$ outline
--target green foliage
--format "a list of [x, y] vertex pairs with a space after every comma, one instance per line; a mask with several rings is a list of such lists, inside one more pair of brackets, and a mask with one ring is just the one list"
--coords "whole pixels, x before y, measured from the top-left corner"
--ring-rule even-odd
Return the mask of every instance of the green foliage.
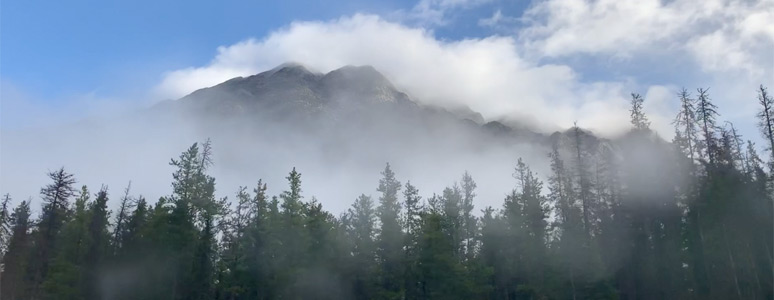
[[32, 226], [29, 201], [22, 201], [14, 210], [9, 219], [10, 229], [10, 236], [7, 248], [3, 254], [1, 263], [3, 267], [0, 283], [0, 289], [3, 293], [3, 299], [22, 299], [26, 297], [26, 285], [25, 281], [28, 263], [30, 258], [31, 242], [30, 230]]
[[403, 275], [403, 233], [399, 217], [401, 209], [400, 203], [398, 200], [398, 193], [401, 187], [401, 183], [396, 178], [389, 164], [387, 164], [382, 174], [377, 191], [381, 193], [377, 210], [377, 214], [381, 225], [377, 239], [377, 248], [376, 252], [379, 267], [380, 297], [391, 299], [400, 298], [403, 291], [403, 284], [401, 279]]

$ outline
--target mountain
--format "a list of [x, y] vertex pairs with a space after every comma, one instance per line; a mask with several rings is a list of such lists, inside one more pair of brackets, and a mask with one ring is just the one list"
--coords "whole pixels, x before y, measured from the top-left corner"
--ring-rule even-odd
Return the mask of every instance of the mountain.
[[405, 93], [399, 91], [380, 73], [370, 66], [348, 66], [323, 74], [311, 71], [302, 65], [289, 63], [252, 76], [234, 78], [212, 87], [200, 89], [178, 100], [181, 105], [198, 112], [214, 113], [234, 115], [244, 114], [252, 116], [260, 114], [270, 117], [311, 116], [330, 114], [339, 110], [353, 110], [372, 109], [376, 106], [390, 106], [416, 110], [417, 106]]
[[477, 134], [494, 135], [501, 139], [505, 136], [531, 140], [546, 140], [546, 136], [521, 127], [511, 127], [496, 121], [486, 123], [482, 116], [466, 107], [444, 108], [422, 105], [414, 101], [405, 93], [399, 90], [382, 74], [371, 66], [345, 66], [325, 74], [311, 71], [301, 64], [286, 63], [270, 70], [246, 77], [237, 77], [211, 87], [200, 89], [171, 103], [164, 103], [161, 107], [193, 113], [196, 118], [204, 120], [222, 120], [227, 117], [230, 122], [249, 120], [253, 122], [258, 120], [302, 124], [315, 128], [323, 124], [351, 127], [357, 125], [367, 128], [380, 127], [382, 131], [390, 129], [396, 123], [413, 124], [418, 131], [438, 131], [440, 127], [462, 127], [466, 130], [481, 131]]

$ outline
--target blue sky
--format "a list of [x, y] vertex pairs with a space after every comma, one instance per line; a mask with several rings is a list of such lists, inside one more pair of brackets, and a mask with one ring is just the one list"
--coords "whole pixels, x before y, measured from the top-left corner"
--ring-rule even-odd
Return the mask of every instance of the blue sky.
[[[722, 109], [732, 121], [747, 120], [755, 112], [751, 102], [737, 103], [740, 98], [752, 99], [757, 84], [771, 85], [774, 26], [769, 22], [774, 6], [770, 0], [752, 1], [744, 4], [726, 0], [707, 0], [698, 5], [688, 0], [669, 1], [505, 0], [335, 1], [30, 1], [4, 0], [0, 12], [0, 73], [4, 128], [12, 128], [22, 114], [45, 116], [47, 110], [67, 108], [73, 115], [79, 115], [77, 106], [103, 107], [105, 102], [148, 104], [166, 97], [174, 98], [233, 76], [262, 71], [283, 59], [292, 59], [323, 70], [332, 68], [330, 62], [389, 66], [402, 58], [375, 55], [349, 61], [319, 48], [322, 60], [305, 59], [303, 53], [292, 55], [271, 52], [260, 44], [275, 34], [278, 46], [290, 42], [307, 27], [290, 25], [300, 22], [320, 30], [321, 35], [355, 17], [355, 24], [339, 33], [346, 35], [360, 25], [374, 25], [373, 35], [380, 35], [394, 24], [402, 33], [391, 39], [409, 38], [412, 31], [423, 31], [427, 48], [440, 47], [446, 55], [476, 60], [475, 54], [454, 52], [462, 45], [475, 44], [488, 59], [510, 59], [514, 65], [513, 86], [522, 77], [546, 76], [545, 82], [554, 81], [564, 87], [543, 86], [541, 90], [516, 89], [532, 98], [489, 102], [467, 99], [453, 100], [481, 110], [502, 106], [521, 111], [545, 106], [557, 97], [568, 98], [562, 103], [569, 111], [562, 117], [583, 120], [588, 113], [598, 114], [587, 123], [600, 128], [613, 126], [604, 121], [625, 110], [625, 97], [632, 91], [649, 95], [655, 121], [667, 135], [675, 90], [680, 87], [694, 88], [711, 86]], [[436, 86], [408, 83], [397, 84], [411, 94], [430, 99], [442, 97], [425, 91]], [[489, 52], [487, 40], [505, 38], [497, 43], [515, 53], [501, 57]], [[218, 47], [238, 50], [245, 41], [257, 44], [235, 57], [221, 54]], [[217, 64], [218, 57], [248, 61], [244, 67]], [[479, 75], [500, 78], [508, 71], [493, 66]], [[398, 81], [408, 76], [397, 70], [385, 70], [389, 78]], [[319, 42], [309, 42], [299, 47], [324, 47]], [[558, 68], [564, 71], [544, 75], [545, 68]], [[207, 80], [198, 77], [191, 69], [206, 72]], [[741, 124], [747, 134], [753, 134], [754, 126]], [[493, 97], [470, 92], [468, 98]], [[376, 17], [377, 21], [358, 19], [354, 16]], [[514, 90], [491, 90], [502, 95]], [[171, 83], [175, 93], [157, 93], [168, 90]], [[470, 90], [483, 90], [480, 86], [456, 94], [465, 94]], [[403, 56], [422, 53], [412, 50]], [[455, 79], [470, 81], [461, 75]], [[567, 126], [569, 119], [557, 125]]]
[[[123, 93], [128, 89], [153, 86], [165, 70], [203, 64], [211, 60], [218, 46], [232, 44], [249, 37], [260, 37], [295, 20], [325, 20], [359, 12], [387, 15], [400, 10], [411, 10], [415, 1], [378, 1], [342, 2], [301, 0], [279, 1], [77, 1], [31, 1], [3, 0], [0, 20], [2, 31], [2, 78], [47, 101], [55, 101], [69, 95], [92, 91], [104, 94]], [[455, 22], [437, 29], [439, 38], [454, 39], [483, 36], [492, 32], [475, 24], [478, 19], [492, 14], [493, 6], [479, 6], [454, 16]], [[501, 3], [508, 11], [525, 7], [522, 0]], [[135, 82], [133, 87], [124, 86], [124, 81]]]
[[68, 1], [10, 1], [3, 1], [0, 20], [2, 27], [2, 77], [43, 98], [55, 99], [68, 94], [96, 90], [102, 93], [122, 92], [124, 80], [130, 80], [142, 86], [150, 86], [167, 70], [205, 63], [211, 59], [217, 46], [231, 44], [250, 36], [261, 36], [296, 19], [327, 19], [359, 11], [390, 11], [400, 8], [393, 2], [362, 4], [330, 4], [325, 1]]

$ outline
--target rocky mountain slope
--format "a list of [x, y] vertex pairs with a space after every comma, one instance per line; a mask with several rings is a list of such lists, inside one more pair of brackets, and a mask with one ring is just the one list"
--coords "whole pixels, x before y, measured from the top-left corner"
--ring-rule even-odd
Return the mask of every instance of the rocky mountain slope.
[[415, 125], [418, 131], [429, 130], [434, 131], [443, 130], [437, 127], [457, 127], [487, 135], [497, 135], [499, 140], [504, 136], [531, 140], [543, 140], [548, 137], [523, 128], [513, 128], [496, 121], [485, 122], [481, 115], [466, 108], [447, 109], [422, 105], [412, 99], [405, 93], [397, 89], [386, 77], [370, 66], [346, 66], [325, 74], [314, 72], [299, 64], [287, 63], [275, 68], [252, 76], [234, 78], [214, 86], [198, 90], [178, 100], [162, 103], [158, 108], [193, 113], [197, 118], [222, 121], [225, 117], [229, 122], [251, 120], [270, 121], [309, 125], [316, 129], [323, 124], [341, 127], [362, 126], [369, 128], [378, 127], [382, 130], [388, 130], [397, 123]]

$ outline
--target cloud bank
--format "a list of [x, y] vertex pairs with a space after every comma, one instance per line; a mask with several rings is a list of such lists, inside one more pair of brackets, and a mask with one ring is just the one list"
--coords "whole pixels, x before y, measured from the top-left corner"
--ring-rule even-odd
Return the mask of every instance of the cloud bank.
[[[538, 2], [524, 13], [524, 17], [530, 25], [520, 32], [520, 39], [535, 52], [545, 56], [566, 56], [580, 53], [622, 56], [642, 55], [662, 49], [683, 52], [696, 60], [698, 66], [707, 71], [720, 71], [743, 70], [749, 72], [751, 76], [760, 76], [767, 72], [771, 74], [772, 41], [774, 36], [774, 0], [751, 1], [710, 0], [704, 1], [679, 0], [673, 1], [649, 0], [605, 0], [597, 1], [575, 0], [548, 0]], [[762, 59], [768, 59], [768, 64], [760, 64]]]
[[[627, 128], [629, 82], [583, 82], [577, 72], [567, 65], [557, 64], [540, 64], [520, 56], [521, 44], [513, 37], [499, 36], [453, 41], [439, 40], [429, 30], [411, 27], [387, 21], [378, 16], [360, 14], [325, 22], [296, 22], [261, 39], [249, 39], [233, 45], [220, 47], [217, 56], [206, 66], [170, 71], [157, 88], [157, 92], [165, 97], [179, 97], [202, 87], [214, 85], [233, 77], [254, 74], [288, 61], [298, 62], [318, 71], [327, 72], [345, 65], [371, 65], [385, 74], [398, 88], [407, 92], [416, 100], [428, 104], [446, 106], [468, 106], [490, 120], [507, 119], [520, 120], [545, 131], [569, 127], [576, 121], [583, 126], [604, 134], [611, 134]], [[668, 124], [655, 120], [655, 127], [669, 134]]]

